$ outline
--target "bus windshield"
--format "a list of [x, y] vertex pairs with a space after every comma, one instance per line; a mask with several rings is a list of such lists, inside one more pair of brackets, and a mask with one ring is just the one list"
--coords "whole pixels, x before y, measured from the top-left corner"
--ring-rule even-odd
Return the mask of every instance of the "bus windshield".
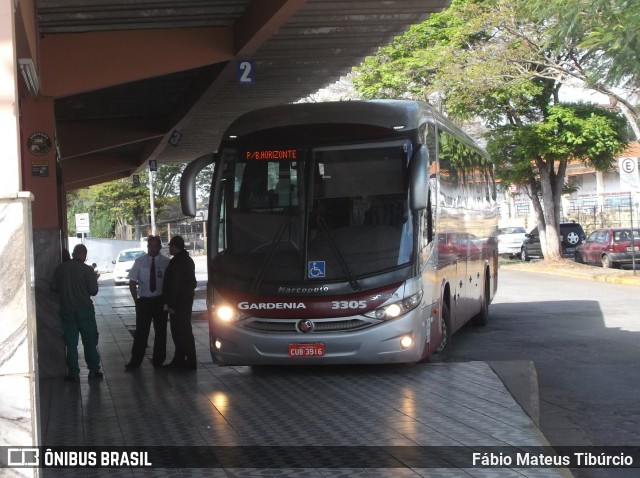
[[253, 283], [254, 289], [264, 282], [303, 283], [318, 281], [346, 281], [358, 289], [358, 279], [406, 265], [413, 256], [412, 224], [407, 202], [407, 162], [410, 148], [398, 141], [392, 143], [368, 144], [359, 146], [297, 149], [240, 149], [232, 156], [227, 155], [225, 169], [228, 173], [224, 193], [225, 199], [224, 224], [225, 234], [223, 250], [216, 258], [216, 267], [220, 273]]

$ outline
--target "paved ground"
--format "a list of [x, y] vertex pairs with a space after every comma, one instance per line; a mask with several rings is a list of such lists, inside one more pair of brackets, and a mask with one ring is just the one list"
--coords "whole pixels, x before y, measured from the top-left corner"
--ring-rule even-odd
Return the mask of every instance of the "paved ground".
[[[42, 446], [92, 446], [167, 447], [161, 457], [156, 447], [154, 456], [163, 464], [161, 468], [95, 469], [44, 469], [42, 477], [72, 476], [200, 476], [223, 477], [265, 476], [312, 477], [565, 477], [570, 475], [566, 469], [467, 467], [471, 452], [544, 446], [548, 443], [487, 362], [361, 367], [219, 367], [213, 364], [208, 350], [208, 323], [201, 318], [193, 321], [198, 357], [198, 371], [181, 373], [154, 367], [147, 361], [135, 372], [126, 372], [123, 364], [128, 360], [135, 326], [132, 303], [126, 287], [103, 287], [96, 300], [101, 352], [105, 380], [88, 382], [85, 370], [80, 385], [63, 382], [60, 378], [40, 380]], [[222, 449], [231, 453], [224, 466], [214, 466], [206, 460]], [[187, 465], [175, 454], [181, 451], [187, 453]], [[204, 310], [204, 301], [199, 299], [194, 309]], [[284, 456], [293, 449], [297, 457]], [[418, 449], [418, 456], [405, 455]]]

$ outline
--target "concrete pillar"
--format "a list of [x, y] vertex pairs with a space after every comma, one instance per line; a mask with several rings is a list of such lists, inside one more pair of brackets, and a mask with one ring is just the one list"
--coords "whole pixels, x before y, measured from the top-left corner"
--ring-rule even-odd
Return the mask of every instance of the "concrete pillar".
[[64, 345], [57, 296], [48, 290], [55, 268], [61, 263], [61, 253], [64, 246], [62, 233], [63, 225], [62, 189], [56, 158], [54, 104], [52, 98], [24, 98], [21, 103], [22, 161], [24, 186], [34, 195], [32, 219], [33, 229], [34, 253], [35, 292], [38, 335], [39, 377], [63, 377], [66, 373]]
[[[0, 431], [0, 447], [17, 446], [38, 446], [40, 442], [38, 414], [39, 403], [36, 346], [36, 326], [34, 308], [33, 252], [31, 230], [31, 194], [23, 190], [20, 153], [17, 80], [16, 73], [14, 0], [0, 0], [0, 63], [3, 67], [0, 71], [0, 155], [2, 166], [0, 177], [0, 223], [2, 227], [0, 238], [0, 276], [3, 282], [0, 292]], [[9, 469], [10, 476], [37, 476], [37, 469]]]

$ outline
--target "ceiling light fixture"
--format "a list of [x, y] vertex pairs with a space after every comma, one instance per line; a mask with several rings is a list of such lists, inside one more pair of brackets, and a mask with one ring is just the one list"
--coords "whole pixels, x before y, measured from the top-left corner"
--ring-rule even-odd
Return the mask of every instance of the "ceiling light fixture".
[[18, 66], [28, 91], [31, 96], [38, 96], [40, 91], [39, 81], [37, 73], [32, 59], [29, 58], [25, 59], [18, 59]]

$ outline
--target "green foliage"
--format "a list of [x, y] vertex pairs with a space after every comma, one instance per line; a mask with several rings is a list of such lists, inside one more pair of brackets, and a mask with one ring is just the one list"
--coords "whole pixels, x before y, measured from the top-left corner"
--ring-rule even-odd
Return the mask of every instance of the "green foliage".
[[207, 202], [210, 195], [210, 191], [211, 185], [213, 178], [214, 166], [210, 165], [203, 169], [199, 174], [196, 180], [196, 184], [199, 195], [205, 203]]
[[[560, 104], [549, 107], [544, 121], [517, 126], [510, 125], [494, 129], [490, 135], [487, 149], [495, 159], [499, 177], [503, 178], [506, 183], [530, 184], [537, 183], [540, 164], [547, 164], [549, 171], [556, 172], [570, 160], [579, 160], [602, 171], [609, 168], [615, 155], [621, 152], [626, 144], [624, 121], [619, 115], [596, 106], [584, 104]], [[540, 189], [535, 185], [534, 190]]]
[[[570, 158], [581, 158], [602, 170], [623, 145], [624, 122], [617, 116], [585, 105], [558, 106], [560, 87], [570, 79], [588, 82], [590, 78], [583, 68], [605, 67], [609, 62], [596, 62], [596, 50], [586, 51], [587, 43], [594, 40], [598, 28], [608, 32], [614, 18], [628, 20], [631, 14], [627, 0], [615, 0], [611, 5], [602, 0], [593, 3], [581, 0], [453, 0], [449, 8], [410, 29], [357, 68], [356, 87], [366, 97], [408, 97], [432, 100], [457, 122], [480, 117], [494, 130], [491, 148], [500, 167], [499, 174], [506, 183], [534, 184], [537, 173], [533, 160], [565, 162]], [[632, 35], [626, 33], [619, 47], [634, 45], [637, 38], [637, 28]], [[587, 19], [583, 12], [599, 13], [599, 18]], [[608, 49], [610, 56], [617, 55], [618, 49]], [[640, 64], [635, 60], [633, 69]]]
[[[150, 223], [150, 197], [148, 185], [149, 174], [145, 171], [140, 174], [140, 184], [135, 186], [131, 178], [121, 179], [67, 193], [67, 222], [69, 234], [75, 235], [75, 213], [89, 213], [91, 236], [109, 238], [114, 236], [117, 226], [139, 223], [146, 224]], [[178, 202], [178, 183], [182, 167], [178, 165], [161, 165], [155, 174], [154, 183], [154, 202], [157, 216], [164, 210]]]
[[[430, 101], [456, 122], [480, 118], [491, 128], [488, 147], [496, 163], [496, 172], [504, 185], [520, 184], [531, 197], [538, 224], [543, 231], [549, 225], [549, 245], [555, 247], [560, 205], [567, 165], [570, 160], [583, 161], [605, 171], [625, 144], [623, 120], [616, 115], [589, 105], [561, 105], [559, 91], [564, 84], [581, 85], [607, 95], [626, 117], [636, 136], [640, 137], [640, 116], [634, 106], [610, 86], [615, 85], [638, 85], [640, 66], [637, 57], [640, 26], [637, 3], [625, 0], [454, 0], [449, 8], [413, 28], [364, 62], [356, 71], [355, 86], [365, 98], [404, 97]], [[559, 257], [559, 247], [551, 252], [548, 257]]]
[[490, 127], [504, 123], [523, 124], [543, 118], [547, 104], [559, 102], [559, 91], [564, 84], [581, 85], [609, 96], [612, 102], [618, 102], [636, 134], [640, 135], [639, 115], [635, 107], [610, 86], [624, 84], [637, 87], [640, 79], [640, 63], [636, 60], [640, 45], [640, 9], [629, 0], [595, 0], [453, 0], [450, 7], [409, 30], [356, 68], [355, 86], [365, 98], [406, 97], [430, 101], [456, 120], [462, 121], [481, 116]]
[[600, 81], [613, 86], [620, 86], [624, 85], [637, 88], [640, 83], [640, 63], [637, 58], [640, 47], [640, 9], [637, 1], [625, 0], [526, 0], [524, 4], [525, 10], [533, 19], [546, 26], [545, 44], [557, 52], [566, 48], [568, 42], [581, 51], [584, 63], [590, 74], [590, 82], [594, 83]]

